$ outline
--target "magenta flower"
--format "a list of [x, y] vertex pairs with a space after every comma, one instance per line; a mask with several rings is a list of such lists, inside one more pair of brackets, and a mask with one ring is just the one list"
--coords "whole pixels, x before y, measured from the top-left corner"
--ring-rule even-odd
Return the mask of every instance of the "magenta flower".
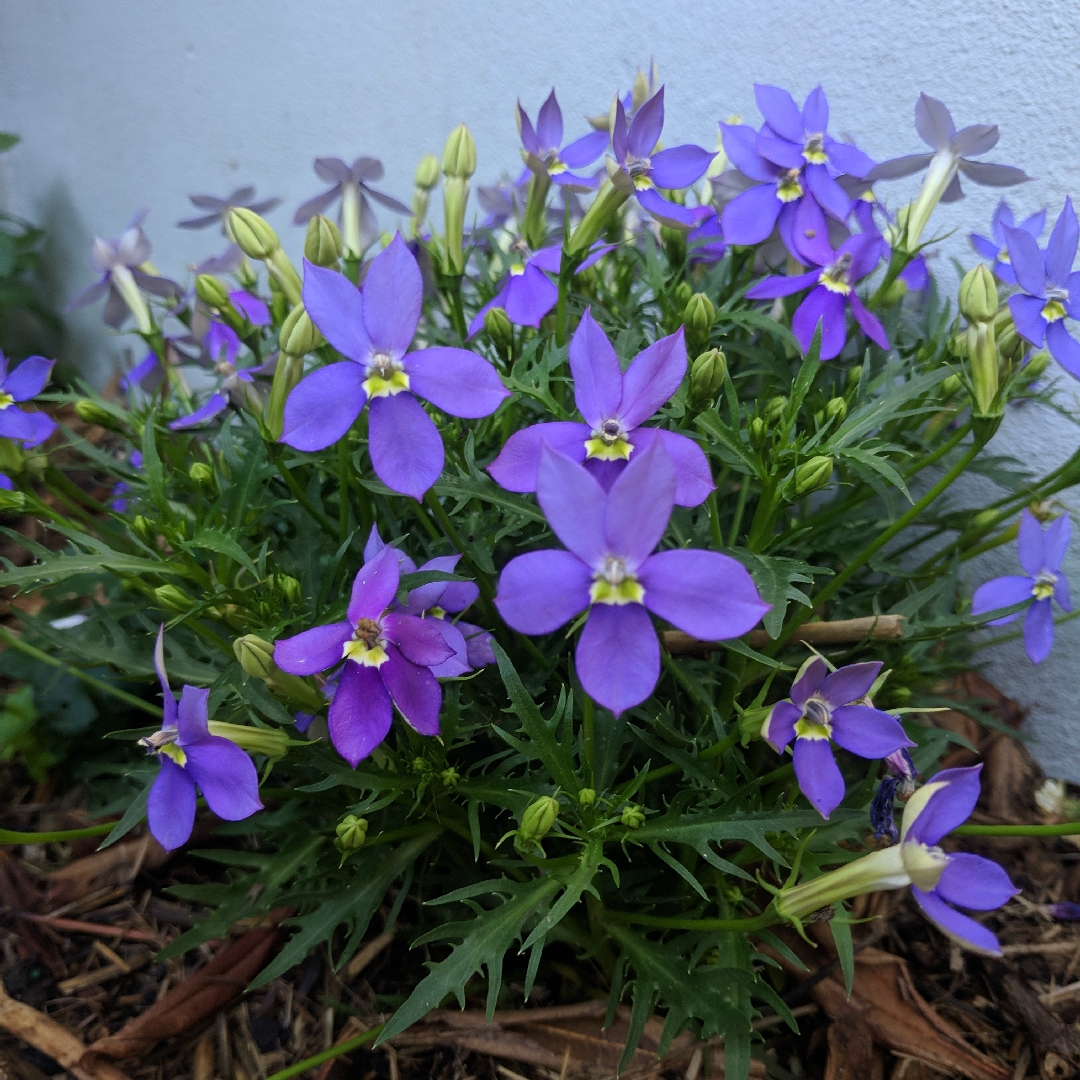
[[1027, 233], [1037, 242], [1045, 226], [1046, 210], [1041, 210], [1031, 215], [1017, 225], [1012, 210], [1005, 201], [1001, 199], [994, 213], [991, 224], [991, 237], [973, 233], [969, 237], [973, 247], [979, 255], [992, 262], [992, 271], [1004, 284], [1017, 285], [1016, 276], [1011, 264], [1006, 229], [1018, 228]]
[[[999, 577], [983, 584], [975, 592], [972, 603], [972, 615], [979, 615], [1024, 602], [1028, 602], [1023, 631], [1025, 649], [1032, 663], [1038, 664], [1045, 660], [1052, 648], [1054, 635], [1052, 598], [1067, 612], [1072, 610], [1068, 582], [1060, 568], [1071, 538], [1071, 521], [1067, 513], [1055, 519], [1044, 531], [1034, 516], [1026, 508], [1021, 514], [1017, 546], [1018, 559], [1025, 574]], [[1017, 612], [988, 622], [992, 626], [1007, 624], [1018, 618], [1021, 613]]]
[[1069, 333], [1065, 325], [1065, 318], [1080, 318], [1080, 271], [1072, 272], [1080, 231], [1071, 199], [1067, 198], [1055, 224], [1044, 253], [1039, 248], [1036, 240], [1026, 229], [1005, 227], [1004, 231], [1015, 277], [1021, 291], [1009, 298], [1009, 306], [1017, 332], [1037, 348], [1041, 348], [1044, 342], [1056, 361], [1072, 376], [1080, 379], [1080, 344]]
[[529, 170], [535, 174], [547, 177], [557, 185], [584, 191], [592, 189], [596, 184], [593, 177], [576, 175], [572, 170], [580, 170], [593, 164], [604, 152], [608, 144], [607, 132], [594, 131], [562, 147], [563, 131], [563, 117], [553, 89], [539, 111], [535, 129], [518, 100], [516, 107], [516, 117], [523, 148], [522, 156]]
[[309, 316], [327, 339], [347, 360], [316, 370], [301, 381], [286, 401], [282, 442], [299, 450], [318, 451], [340, 440], [370, 398], [369, 450], [375, 474], [393, 490], [420, 499], [442, 472], [444, 451], [439, 431], [416, 399], [419, 395], [450, 415], [474, 419], [492, 414], [509, 395], [492, 365], [478, 355], [460, 348], [438, 347], [408, 353], [421, 313], [423, 286], [420, 268], [398, 233], [391, 244], [372, 261], [361, 293], [344, 276], [305, 261], [304, 302]]
[[392, 610], [401, 572], [398, 554], [393, 548], [384, 548], [362, 567], [355, 579], [345, 621], [319, 627], [276, 643], [274, 657], [279, 668], [294, 675], [311, 675], [344, 664], [329, 712], [329, 728], [334, 747], [354, 767], [383, 741], [390, 729], [393, 703], [411, 726], [422, 735], [438, 735], [442, 690], [431, 669], [452, 658], [455, 650], [447, 643], [441, 621]]
[[47, 441], [58, 425], [44, 412], [27, 412], [14, 407], [16, 403], [28, 401], [40, 394], [48, 382], [55, 362], [40, 356], [32, 356], [23, 361], [9, 373], [7, 357], [0, 350], [0, 437], [6, 437], [22, 443], [27, 449]]
[[858, 324], [869, 338], [883, 348], [889, 348], [889, 342], [881, 323], [862, 303], [854, 291], [855, 284], [874, 270], [878, 260], [879, 247], [872, 236], [854, 235], [833, 251], [823, 230], [812, 246], [805, 249], [819, 268], [796, 276], [769, 276], [748, 290], [745, 295], [750, 299], [769, 299], [790, 295], [812, 286], [811, 290], [796, 310], [792, 319], [792, 331], [805, 352], [809, 347], [818, 321], [822, 322], [821, 360], [830, 360], [839, 355], [846, 341], [846, 310], [849, 306]]
[[150, 791], [147, 808], [150, 831], [168, 852], [185, 844], [191, 833], [196, 809], [196, 788], [200, 789], [210, 809], [220, 818], [231, 821], [243, 820], [263, 808], [258, 795], [258, 777], [252, 760], [240, 747], [227, 739], [209, 734], [207, 709], [210, 690], [184, 685], [179, 707], [169, 686], [164, 664], [163, 627], [160, 627], [155, 649], [155, 665], [162, 688], [165, 714], [162, 729], [140, 743], [160, 759], [161, 770]]
[[896, 718], [861, 701], [869, 692], [882, 666], [879, 661], [850, 665], [830, 673], [825, 661], [815, 655], [802, 666], [791, 689], [789, 698], [775, 703], [762, 728], [761, 737], [780, 754], [794, 740], [793, 761], [799, 786], [809, 802], [827, 819], [845, 795], [844, 779], [833, 757], [831, 741], [859, 757], [874, 759], [883, 758], [902, 748], [915, 745], [907, 736]]
[[659, 340], [638, 355], [624, 374], [613, 347], [587, 308], [568, 349], [575, 390], [575, 402], [586, 423], [555, 422], [536, 425], [514, 432], [487, 470], [502, 487], [515, 492], [535, 492], [543, 445], [584, 465], [605, 490], [609, 490], [635, 453], [639, 455], [651, 446], [661, 442], [676, 471], [675, 503], [693, 507], [703, 502], [714, 488], [707, 459], [699, 446], [690, 438], [674, 432], [641, 426], [676, 392], [686, 372], [687, 362], [683, 330]]
[[664, 446], [657, 441], [634, 457], [606, 492], [587, 468], [542, 444], [536, 489], [538, 500], [555, 534], [569, 550], [538, 550], [513, 558], [502, 571], [495, 602], [506, 623], [515, 630], [532, 636], [552, 633], [587, 609], [589, 613], [575, 651], [575, 668], [585, 691], [594, 701], [618, 714], [648, 698], [659, 677], [659, 644], [649, 612], [703, 640], [725, 640], [746, 634], [768, 610], [746, 569], [732, 558], [704, 550], [668, 550], [653, 554], [666, 529], [675, 500], [676, 469]]

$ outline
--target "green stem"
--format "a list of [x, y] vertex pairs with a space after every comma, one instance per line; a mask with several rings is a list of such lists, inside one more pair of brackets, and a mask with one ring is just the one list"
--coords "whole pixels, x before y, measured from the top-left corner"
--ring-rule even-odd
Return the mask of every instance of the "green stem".
[[111, 832], [115, 827], [115, 821], [73, 830], [45, 832], [22, 832], [0, 829], [0, 845], [38, 844], [56, 842], [65, 842], [102, 835]]
[[1080, 835], [1080, 822], [1067, 822], [1058, 824], [1036, 825], [986, 825], [970, 824], [960, 826], [952, 831], [952, 835], [987, 836], [1012, 836], [1045, 837]]
[[327, 535], [333, 540], [340, 542], [338, 528], [326, 515], [321, 512], [312, 504], [294, 476], [284, 462], [282, 454], [276, 444], [267, 444], [269, 455], [273, 461], [281, 477], [297, 501]]
[[461, 291], [461, 275], [455, 275], [447, 278], [447, 285], [446, 290], [450, 308], [450, 314], [451, 322], [462, 343], [465, 344], [467, 333]]
[[741, 919], [688, 919], [660, 917], [605, 910], [603, 914], [603, 920], [616, 923], [640, 925], [659, 928], [709, 932], [722, 931], [744, 933], [752, 933], [774, 925], [782, 921], [770, 904], [759, 916]]
[[724, 546], [719, 514], [718, 502], [715, 488], [710, 494], [707, 501], [707, 508], [710, 521], [711, 535], [714, 548], [718, 550]]
[[339, 1044], [268, 1076], [265, 1080], [286, 1080], [312, 1069], [321, 1064], [339, 1057], [363, 1046], [377, 1038], [387, 1025], [383, 1023], [373, 1027], [351, 1039]]
[[590, 786], [595, 782], [594, 758], [595, 754], [595, 711], [594, 702], [587, 694], [582, 693], [582, 713], [584, 756], [588, 769]]
[[561, 347], [565, 345], [568, 337], [568, 319], [567, 306], [570, 283], [572, 272], [569, 268], [567, 256], [564, 251], [558, 281], [558, 295], [556, 309], [556, 332], [555, 341], [557, 346]]
[[905, 479], [910, 479], [925, 468], [937, 461], [961, 442], [971, 430], [970, 420], [957, 430], [952, 437], [935, 450], [925, 455], [903, 473]]
[[735, 511], [729, 536], [729, 546], [736, 546], [748, 496], [750, 481], [749, 477], [744, 476], [740, 482]]
[[108, 695], [114, 697], [159, 719], [163, 716], [162, 708], [126, 692], [73, 666], [68, 665], [27, 643], [4, 627], [0, 627], [0, 639], [12, 647], [38, 661], [59, 669]]

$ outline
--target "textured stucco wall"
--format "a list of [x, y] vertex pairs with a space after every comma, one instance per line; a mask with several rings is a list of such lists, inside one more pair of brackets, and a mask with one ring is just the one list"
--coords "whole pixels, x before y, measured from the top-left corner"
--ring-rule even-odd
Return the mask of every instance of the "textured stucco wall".
[[[604, 110], [616, 89], [628, 87], [634, 68], [655, 55], [668, 90], [666, 141], [714, 141], [717, 121], [737, 112], [754, 121], [753, 81], [780, 82], [800, 97], [820, 81], [830, 97], [834, 130], [849, 134], [879, 159], [921, 149], [912, 127], [912, 105], [922, 89], [948, 102], [959, 124], [997, 121], [1003, 136], [991, 159], [1020, 165], [1039, 180], [1008, 195], [1017, 209], [1057, 208], [1066, 193], [1080, 194], [1077, 169], [1080, 113], [1077, 0], [940, 3], [936, 0], [836, 0], [828, 6], [799, 0], [703, 0], [682, 6], [648, 0], [524, 3], [334, 0], [184, 0], [0, 0], [0, 130], [18, 130], [25, 142], [0, 160], [0, 204], [50, 225], [56, 296], [62, 303], [92, 278], [86, 255], [92, 234], [116, 235], [135, 208], [148, 204], [156, 265], [174, 276], [210, 251], [213, 237], [171, 228], [188, 211], [187, 192], [221, 193], [248, 181], [286, 201], [270, 218], [296, 253], [303, 234], [288, 225], [293, 207], [321, 188], [309, 165], [313, 156], [375, 154], [386, 164], [385, 190], [408, 201], [414, 164], [425, 151], [439, 152], [447, 131], [464, 119], [479, 144], [479, 181], [519, 168], [512, 109], [516, 96], [532, 111], [555, 84], [572, 132], [586, 130], [579, 116]], [[1074, 701], [1080, 621], [1062, 626], [1052, 659], [1033, 672], [1017, 643], [1000, 647], [988, 658], [991, 677], [1030, 708], [1035, 752], [1050, 773], [1080, 782], [1080, 716]], [[1078, 442], [1077, 430], [1064, 420], [1028, 413], [1010, 418], [993, 448], [1048, 460], [1064, 458]], [[998, 195], [969, 185], [970, 198], [938, 213], [936, 226], [959, 231], [944, 253], [970, 258], [961, 234], [986, 224]], [[92, 310], [71, 320], [75, 339], [88, 366], [115, 348]], [[978, 574], [1010, 572], [1009, 550], [983, 561]], [[1079, 388], [1069, 380], [1063, 401], [1075, 412]], [[1080, 558], [1073, 558], [1072, 578], [1080, 587]], [[908, 190], [899, 185], [890, 190], [895, 203]]]

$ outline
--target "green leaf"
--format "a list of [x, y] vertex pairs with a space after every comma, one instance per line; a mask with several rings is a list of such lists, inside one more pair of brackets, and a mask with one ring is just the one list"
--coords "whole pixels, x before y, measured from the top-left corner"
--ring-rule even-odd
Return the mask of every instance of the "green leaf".
[[813, 584], [815, 576], [831, 574], [828, 569], [812, 566], [799, 560], [784, 557], [760, 555], [746, 550], [733, 548], [725, 552], [740, 561], [750, 573], [763, 600], [773, 606], [763, 618], [763, 625], [771, 638], [776, 638], [782, 629], [789, 602], [793, 600], [809, 607], [812, 603], [805, 593], [794, 584]]
[[874, 450], [861, 448], [845, 448], [838, 457], [852, 459], [872, 469], [903, 493], [905, 497], [909, 502], [913, 501], [906, 484], [902, 477], [888, 461]]
[[233, 537], [227, 534], [208, 527], [204, 527], [198, 531], [191, 541], [184, 542], [183, 547], [189, 551], [194, 548], [203, 548], [222, 554], [243, 566], [255, 579], [259, 577], [257, 569], [250, 557]]
[[822, 336], [822, 329], [820, 321], [814, 332], [811, 343], [793, 385], [790, 399], [787, 410], [789, 422], [793, 422], [806, 396], [812, 387], [815, 379], [821, 368], [820, 355]]
[[11, 133], [0, 132], [0, 152], [9, 150], [21, 141], [21, 137], [15, 134]]
[[413, 943], [415, 947], [433, 940], [460, 939], [448, 958], [435, 965], [389, 1021], [380, 1036], [380, 1043], [404, 1030], [440, 1004], [448, 995], [453, 994], [464, 1009], [464, 987], [471, 977], [486, 967], [488, 976], [487, 1015], [489, 1022], [497, 1004], [502, 982], [503, 956], [521, 936], [526, 919], [539, 908], [545, 907], [562, 883], [556, 878], [548, 875], [520, 883], [505, 879], [482, 882], [428, 903], [448, 903], [484, 894], [495, 894], [503, 899], [492, 909], [482, 909], [475, 919], [447, 924], [419, 938]]
[[157, 778], [156, 774], [131, 803], [121, 818], [99, 846], [99, 851], [111, 846], [143, 821], [146, 816], [149, 793]]
[[837, 951], [838, 958], [844, 977], [846, 993], [849, 999], [853, 990], [854, 972], [854, 951], [850, 924], [843, 920], [842, 908], [829, 923]]
[[166, 503], [164, 472], [161, 460], [157, 449], [155, 427], [156, 411], [145, 418], [142, 441], [142, 468], [152, 501], [161, 509], [165, 509]]
[[0, 582], [4, 587], [30, 585], [55, 584], [79, 574], [98, 573], [108, 570], [120, 575], [155, 574], [165, 576], [185, 576], [183, 569], [172, 564], [117, 552], [105, 555], [93, 554], [61, 555], [26, 567], [17, 567], [7, 559], [1, 560], [6, 569], [0, 577]]
[[586, 888], [598, 896], [591, 884], [601, 864], [606, 861], [603, 857], [603, 843], [599, 840], [591, 840], [586, 843], [577, 866], [565, 883], [564, 891], [555, 903], [537, 924], [521, 947], [521, 952], [542, 943], [549, 931], [560, 922], [578, 902]]
[[710, 410], [697, 415], [695, 422], [699, 429], [712, 438], [731, 453], [744, 468], [743, 471], [748, 475], [761, 476], [760, 462], [747, 445], [742, 442], [737, 431], [723, 422], [717, 412]]

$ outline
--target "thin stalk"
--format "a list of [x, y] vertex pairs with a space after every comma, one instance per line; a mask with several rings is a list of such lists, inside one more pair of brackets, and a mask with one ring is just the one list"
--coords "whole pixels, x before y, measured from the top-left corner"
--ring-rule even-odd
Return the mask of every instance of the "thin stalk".
[[446, 291], [449, 303], [451, 322], [462, 343], [465, 344], [467, 333], [461, 291], [461, 275], [454, 275], [446, 278]]
[[669, 918], [612, 911], [605, 909], [602, 916], [603, 920], [619, 924], [640, 925], [659, 928], [711, 932], [720, 931], [750, 933], [770, 927], [782, 921], [771, 905], [757, 917], [739, 919], [691, 919]]
[[297, 501], [330, 538], [340, 543], [338, 528], [332, 521], [312, 504], [294, 476], [285, 464], [281, 453], [275, 444], [268, 444], [269, 455], [273, 461], [281, 477]]
[[101, 835], [112, 831], [115, 827], [116, 822], [109, 822], [102, 824], [73, 830], [46, 832], [22, 832], [0, 829], [0, 845], [35, 844], [72, 841]]
[[1058, 824], [1036, 825], [981, 825], [975, 824], [963, 825], [953, 830], [951, 835], [990, 836], [1013, 836], [1044, 837], [1080, 835], [1080, 822], [1067, 822]]
[[710, 521], [711, 535], [714, 548], [719, 549], [724, 546], [719, 514], [718, 502], [716, 495], [716, 488], [710, 494], [707, 501], [707, 509]]
[[590, 785], [595, 782], [594, 760], [595, 756], [595, 709], [593, 700], [587, 694], [582, 693], [582, 715], [584, 756], [588, 769]]
[[387, 1025], [382, 1022], [353, 1038], [314, 1055], [284, 1069], [269, 1075], [265, 1080], [285, 1080], [310, 1070], [319, 1065], [348, 1053], [376, 1039]]
[[729, 536], [729, 546], [736, 546], [748, 496], [750, 481], [749, 477], [744, 476], [740, 483], [734, 516]]

